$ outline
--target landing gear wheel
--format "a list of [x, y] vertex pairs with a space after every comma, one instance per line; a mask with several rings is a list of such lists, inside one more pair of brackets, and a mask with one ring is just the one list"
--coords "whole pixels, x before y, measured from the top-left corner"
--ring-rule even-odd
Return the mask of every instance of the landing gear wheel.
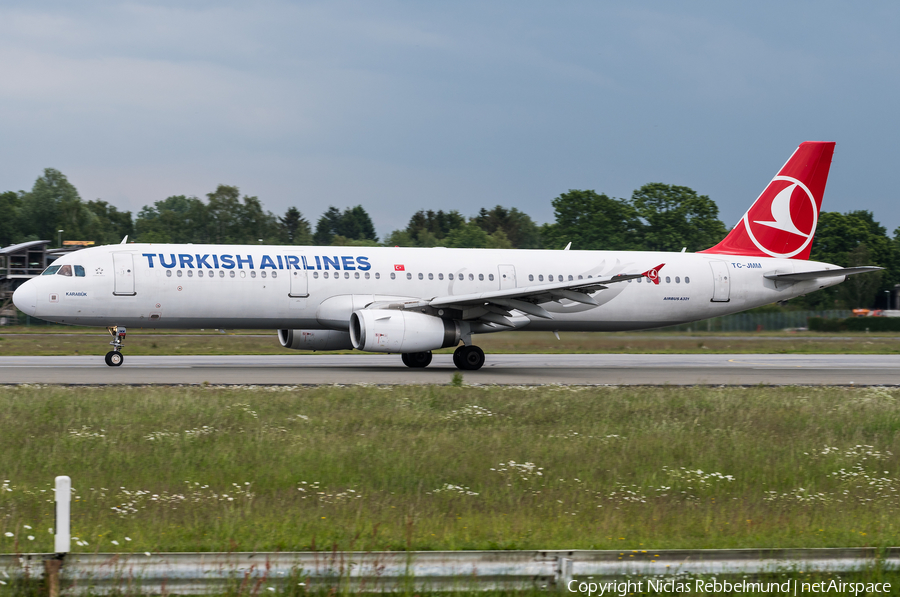
[[426, 368], [432, 361], [433, 356], [431, 351], [424, 351], [426, 352], [403, 353], [401, 356], [403, 363], [410, 368]]
[[454, 353], [453, 360], [458, 369], [473, 371], [478, 370], [484, 365], [485, 359], [484, 352], [478, 346], [471, 345], [469, 346], [460, 346]]
[[124, 356], [121, 352], [115, 351], [109, 351], [105, 356], [105, 361], [108, 366], [115, 367], [121, 366], [124, 361]]

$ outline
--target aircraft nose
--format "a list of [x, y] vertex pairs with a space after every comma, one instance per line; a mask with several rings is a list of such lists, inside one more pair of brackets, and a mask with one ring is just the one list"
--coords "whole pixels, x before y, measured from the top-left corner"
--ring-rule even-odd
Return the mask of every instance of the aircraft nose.
[[37, 294], [37, 290], [32, 281], [27, 281], [16, 289], [13, 295], [13, 302], [18, 309], [29, 316], [34, 316], [36, 311]]

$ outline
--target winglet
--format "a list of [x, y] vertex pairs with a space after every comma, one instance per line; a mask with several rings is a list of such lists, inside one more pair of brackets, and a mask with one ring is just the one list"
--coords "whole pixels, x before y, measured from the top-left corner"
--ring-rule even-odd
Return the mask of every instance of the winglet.
[[664, 263], [642, 273], [641, 275], [647, 278], [655, 284], [659, 285], [659, 271], [664, 267], [665, 263]]

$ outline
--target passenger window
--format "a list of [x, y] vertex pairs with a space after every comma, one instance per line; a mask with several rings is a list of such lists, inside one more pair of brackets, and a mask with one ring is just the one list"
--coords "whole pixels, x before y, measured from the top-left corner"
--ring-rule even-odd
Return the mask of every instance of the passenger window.
[[395, 272], [391, 272], [390, 277], [392, 280], [396, 278], [396, 276]]
[[583, 276], [582, 275], [578, 275], [577, 278], [578, 280], [582, 280], [583, 278]]
[[548, 275], [548, 281], [552, 282], [553, 280], [554, 282], [554, 276], [552, 275]]
[[418, 274], [418, 279], [421, 280], [425, 279], [424, 278], [423, 272]]
[[256, 271], [254, 270], [252, 271], [251, 272], [251, 278], [256, 278]]
[[490, 273], [488, 277], [489, 281], [493, 281], [494, 280], [494, 276], [495, 275], [491, 274]]
[[438, 274], [438, 279], [441, 280], [445, 279], [444, 278], [443, 272]]
[[568, 275], [568, 281], [573, 281], [573, 277], [572, 275]]
[[224, 270], [219, 270], [219, 276], [220, 278], [224, 278], [225, 274]]
[[327, 279], [328, 277], [329, 279], [329, 274], [326, 270], [324, 273], [323, 271], [323, 278]]
[[271, 273], [272, 278], [277, 278], [277, 272], [274, 271], [272, 272]]
[[474, 276], [471, 272], [469, 275], [468, 273], [468, 277], [470, 281], [474, 281]]
[[542, 274], [538, 276], [538, 280], [541, 281], [545, 280], [544, 279], [544, 277]]
[[534, 276], [533, 274], [529, 274], [528, 279], [530, 281], [534, 281]]
[[671, 283], [671, 278], [668, 276], [666, 276], [665, 280], [667, 284], [670, 283]]
[[675, 278], [675, 282], [676, 284], [680, 283], [680, 277], [676, 276]]
[[478, 277], [479, 281], [483, 281], [484, 280], [484, 276], [483, 274], [479, 274]]
[[58, 272], [58, 275], [67, 276], [71, 277], [73, 275], [72, 273], [72, 269], [71, 265], [62, 265]]
[[369, 272], [365, 272], [364, 276], [366, 280], [370, 279], [370, 274]]
[[[191, 270], [187, 270], [187, 276], [189, 277], [193, 277], [193, 271]], [[255, 272], [253, 272], [254, 276], [252, 277], [255, 277]]]
[[166, 275], [167, 277], [171, 277], [172, 275], [172, 270], [166, 270]]
[[[318, 272], [314, 271], [313, 274], [314, 279], [317, 279], [319, 276]], [[233, 274], [234, 272], [232, 271], [231, 273]]]
[[428, 274], [428, 279], [431, 280], [435, 279], [434, 278], [433, 272]]
[[42, 274], [43, 275], [53, 275], [62, 267], [59, 265], [52, 265], [47, 268]]
[[686, 276], [685, 279], [685, 283], [688, 284], [690, 283], [690, 278]]
[[448, 279], [452, 281], [453, 279], [454, 281], [454, 275], [455, 274], [452, 273], [448, 274]]
[[349, 277], [349, 272], [346, 272], [345, 270], [344, 277], [345, 279], [349, 279], [350, 275]]
[[408, 280], [411, 280], [412, 278], [412, 274], [409, 272], [408, 271], [406, 276]]
[[178, 277], [182, 277], [183, 275], [183, 271], [181, 270], [177, 270], [176, 275]]
[[357, 279], [361, 278], [360, 277], [359, 271], [354, 273], [354, 278]]
[[[375, 275], [375, 279], [380, 279], [380, 273], [376, 272]], [[368, 277], [368, 272], [367, 274], [367, 279]]]
[[[260, 275], [262, 278], [266, 278], [267, 274], [267, 272], [263, 271], [261, 271]], [[202, 274], [202, 270], [201, 272], [199, 272], [197, 273]]]
[[85, 277], [85, 271], [83, 267], [84, 266], [76, 265], [74, 267], [75, 276], [78, 277]]
[[198, 277], [203, 277], [204, 275], [203, 270], [198, 270], [198, 274], [197, 272]]

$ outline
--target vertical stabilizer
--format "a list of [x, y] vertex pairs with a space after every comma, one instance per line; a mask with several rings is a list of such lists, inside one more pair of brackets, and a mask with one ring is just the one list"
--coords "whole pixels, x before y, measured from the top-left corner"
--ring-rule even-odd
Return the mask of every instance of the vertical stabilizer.
[[803, 142], [738, 223], [719, 244], [700, 253], [802, 259], [809, 258], [834, 149], [835, 142]]

